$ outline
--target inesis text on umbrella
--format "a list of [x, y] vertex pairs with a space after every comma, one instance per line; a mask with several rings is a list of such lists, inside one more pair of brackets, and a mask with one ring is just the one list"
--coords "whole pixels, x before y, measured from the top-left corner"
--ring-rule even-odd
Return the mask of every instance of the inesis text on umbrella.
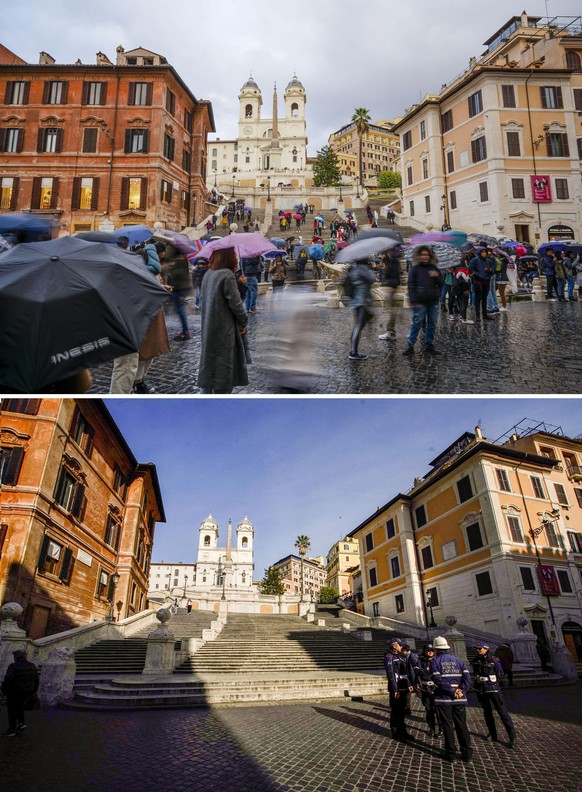
[[93, 351], [107, 346], [110, 344], [110, 340], [107, 336], [87, 343], [81, 346], [74, 347], [66, 351], [51, 356], [50, 360], [55, 365], [59, 363], [70, 359]]

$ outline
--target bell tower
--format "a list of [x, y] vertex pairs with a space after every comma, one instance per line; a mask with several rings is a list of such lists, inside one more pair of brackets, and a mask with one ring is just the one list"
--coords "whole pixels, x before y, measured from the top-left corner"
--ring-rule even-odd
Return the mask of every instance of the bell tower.
[[199, 550], [212, 550], [217, 548], [218, 538], [218, 525], [210, 514], [201, 524], [199, 530]]
[[[262, 101], [261, 91], [251, 75], [247, 81], [242, 87], [239, 96], [240, 109], [239, 122], [240, 132], [239, 137], [254, 137], [256, 126], [260, 120]], [[244, 134], [243, 126], [253, 126], [253, 135]]]

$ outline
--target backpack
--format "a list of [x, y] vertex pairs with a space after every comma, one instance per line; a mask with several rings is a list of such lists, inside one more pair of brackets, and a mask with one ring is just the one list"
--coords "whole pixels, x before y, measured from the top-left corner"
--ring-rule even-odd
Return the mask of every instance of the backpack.
[[355, 285], [351, 276], [351, 267], [349, 267], [344, 276], [340, 280], [340, 284], [342, 287], [344, 297], [345, 296], [351, 298], [353, 297], [355, 289]]

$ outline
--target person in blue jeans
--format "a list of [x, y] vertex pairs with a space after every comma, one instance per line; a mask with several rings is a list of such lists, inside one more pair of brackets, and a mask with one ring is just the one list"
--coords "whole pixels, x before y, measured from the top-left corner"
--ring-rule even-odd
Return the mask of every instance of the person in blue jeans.
[[426, 351], [432, 354], [440, 354], [440, 350], [434, 346], [434, 339], [439, 311], [439, 300], [443, 283], [443, 277], [437, 266], [436, 259], [432, 250], [427, 245], [420, 245], [414, 249], [412, 256], [413, 264], [409, 272], [408, 281], [408, 290], [410, 302], [413, 312], [412, 325], [407, 339], [408, 343], [403, 355], [411, 357], [414, 353], [414, 345], [421, 329], [426, 317], [425, 345]]
[[243, 275], [245, 276], [247, 289], [245, 300], [245, 307], [248, 313], [253, 314], [257, 313], [256, 303], [258, 292], [258, 279], [261, 273], [264, 269], [264, 264], [259, 256], [248, 258], [241, 258], [240, 263]]

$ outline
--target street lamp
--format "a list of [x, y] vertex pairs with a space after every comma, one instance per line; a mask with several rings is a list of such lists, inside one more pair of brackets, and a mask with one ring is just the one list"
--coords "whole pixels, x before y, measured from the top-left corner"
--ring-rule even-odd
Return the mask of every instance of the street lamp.
[[188, 579], [188, 575], [186, 573], [184, 576], [184, 593], [183, 595], [185, 599], [186, 593], [187, 583]]
[[[529, 534], [531, 536], [536, 554], [538, 566], [540, 570], [540, 585], [543, 579], [543, 564], [536, 541], [536, 537], [540, 535], [544, 529], [549, 524], [557, 522], [560, 516], [560, 509], [554, 509], [550, 512], [539, 512], [537, 515], [541, 522], [539, 526], [535, 527], [530, 527]], [[546, 591], [546, 598], [551, 618], [553, 631], [556, 625], [550, 597]]]
[[356, 198], [358, 199], [360, 198], [359, 187], [359, 182], [360, 180], [358, 175], [355, 176], [356, 184]]
[[111, 589], [110, 590], [110, 607], [107, 619], [108, 622], [114, 622], [114, 601], [115, 591], [117, 586], [120, 579], [120, 575], [116, 572], [111, 575], [110, 580]]
[[339, 188], [340, 192], [339, 197], [339, 202], [342, 203], [343, 203], [342, 187], [342, 174], [340, 174], [339, 181]]
[[270, 183], [270, 175], [268, 175], [267, 178], [267, 187], [268, 191], [267, 202], [269, 203], [271, 202]]
[[217, 186], [217, 169], [215, 168], [213, 169], [214, 177], [214, 187], [216, 190]]
[[444, 193], [441, 198], [442, 202], [441, 209], [444, 213], [442, 230], [444, 231], [449, 230], [450, 227], [448, 222], [447, 211], [447, 197]]
[[430, 611], [430, 622], [429, 627], [431, 628], [438, 627], [434, 619], [433, 607], [432, 598], [432, 591], [427, 594], [427, 598], [426, 605]]
[[224, 569], [221, 574], [222, 591], [221, 598], [222, 601], [226, 600], [225, 592], [225, 588], [226, 572]]

